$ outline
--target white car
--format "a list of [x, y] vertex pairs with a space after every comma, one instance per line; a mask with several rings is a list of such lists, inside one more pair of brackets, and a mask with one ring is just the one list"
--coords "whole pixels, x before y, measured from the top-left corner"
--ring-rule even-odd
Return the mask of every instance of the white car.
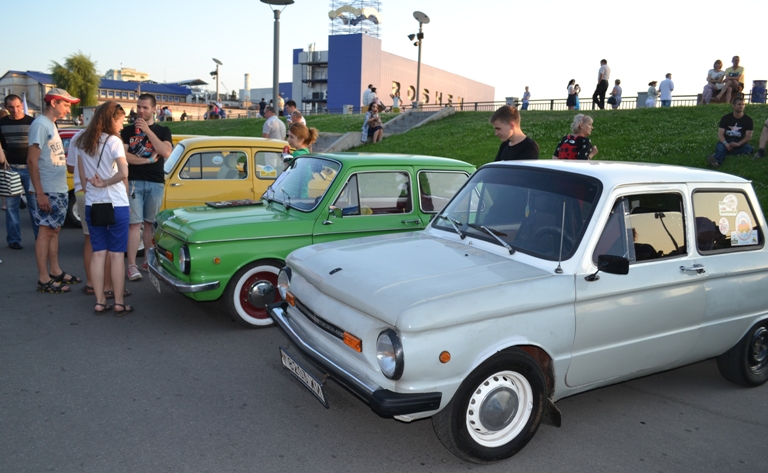
[[768, 378], [768, 252], [765, 243], [766, 223], [750, 182], [718, 172], [672, 166], [584, 161], [515, 161], [482, 166], [425, 231], [310, 246], [291, 253], [276, 287], [286, 302], [270, 307], [270, 314], [291, 342], [291, 349], [281, 348], [282, 363], [325, 404], [329, 404], [321, 381], [330, 377], [366, 401], [377, 414], [408, 421], [431, 416], [437, 436], [450, 451], [467, 461], [488, 462], [512, 456], [530, 441], [543, 419], [559, 426], [561, 417], [554, 402], [578, 393], [714, 357], [724, 378], [744, 386], [761, 386]]

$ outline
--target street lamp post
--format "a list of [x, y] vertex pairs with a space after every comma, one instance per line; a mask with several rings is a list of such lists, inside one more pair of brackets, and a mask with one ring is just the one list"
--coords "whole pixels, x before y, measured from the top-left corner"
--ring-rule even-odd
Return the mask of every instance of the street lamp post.
[[216, 75], [216, 97], [215, 102], [219, 103], [219, 66], [224, 64], [222, 62], [215, 58], [211, 58], [216, 64], [215, 77]]
[[[289, 5], [293, 4], [295, 0], [259, 0], [263, 3], [270, 5], [274, 14], [274, 37], [273, 70], [273, 103], [276, 108], [278, 106], [279, 86], [279, 55], [280, 19], [280, 15], [283, 9]], [[271, 7], [274, 6], [282, 6], [282, 9], [276, 9]]]
[[[423, 24], [428, 24], [430, 21], [429, 17], [425, 14], [419, 11], [415, 11], [413, 14], [414, 18], [419, 22], [419, 31], [416, 37], [419, 40], [415, 43], [418, 47], [417, 78], [415, 99], [412, 105], [414, 109], [419, 107], [420, 95], [420, 73], [421, 61], [422, 45], [424, 36], [422, 30]], [[413, 40], [413, 34], [408, 37]]]

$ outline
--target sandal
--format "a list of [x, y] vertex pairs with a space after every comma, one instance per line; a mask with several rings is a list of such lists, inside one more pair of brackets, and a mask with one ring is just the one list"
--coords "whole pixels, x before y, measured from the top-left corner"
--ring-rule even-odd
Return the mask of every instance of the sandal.
[[[101, 314], [105, 312], [113, 310], [113, 306], [109, 304], [105, 303], [99, 303], [97, 302], [94, 307], [94, 312], [97, 314]], [[102, 307], [102, 310], [98, 310], [99, 307]]]
[[[114, 311], [116, 316], [122, 316], [126, 314], [126, 313], [130, 313], [134, 311], [134, 309], [132, 306], [123, 304], [115, 303], [114, 306]], [[119, 311], [117, 310], [118, 306], [123, 308], [124, 309]]]
[[[104, 293], [107, 299], [114, 299], [114, 291], [104, 291]], [[129, 290], [125, 289], [124, 292], [124, 297], [127, 297], [132, 295], [132, 294]]]
[[94, 288], [91, 286], [86, 285], [82, 288], [82, 292], [86, 294], [87, 295], [94, 295], [95, 293]]
[[[82, 282], [82, 279], [76, 276], [67, 274], [66, 272], [62, 271], [61, 275], [56, 276], [49, 274], [50, 277], [56, 282], [62, 284], [77, 284]], [[67, 275], [70, 277], [66, 280]]]
[[52, 279], [45, 283], [38, 281], [37, 287], [37, 291], [43, 293], [61, 294], [70, 292], [69, 288], [62, 285]]

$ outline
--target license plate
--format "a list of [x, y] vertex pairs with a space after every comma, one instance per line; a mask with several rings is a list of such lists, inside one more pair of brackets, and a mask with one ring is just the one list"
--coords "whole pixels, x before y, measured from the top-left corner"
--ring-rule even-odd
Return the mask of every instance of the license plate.
[[149, 277], [151, 282], [158, 292], [159, 293], [161, 293], [161, 288], [159, 280], [150, 272], [148, 272]]
[[324, 407], [329, 408], [326, 398], [323, 384], [313, 375], [306, 370], [296, 361], [281, 347], [279, 347], [283, 366], [291, 372], [304, 386], [308, 388]]

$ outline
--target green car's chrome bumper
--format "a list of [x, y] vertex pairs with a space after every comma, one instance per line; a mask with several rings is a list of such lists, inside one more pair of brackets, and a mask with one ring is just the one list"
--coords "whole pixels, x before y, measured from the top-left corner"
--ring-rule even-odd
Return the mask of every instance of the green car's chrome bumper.
[[214, 281], [203, 283], [194, 284], [185, 282], [175, 277], [169, 273], [160, 265], [154, 248], [147, 249], [147, 259], [149, 272], [159, 280], [170, 286], [176, 291], [182, 293], [195, 293], [217, 289], [220, 285], [220, 281]]

